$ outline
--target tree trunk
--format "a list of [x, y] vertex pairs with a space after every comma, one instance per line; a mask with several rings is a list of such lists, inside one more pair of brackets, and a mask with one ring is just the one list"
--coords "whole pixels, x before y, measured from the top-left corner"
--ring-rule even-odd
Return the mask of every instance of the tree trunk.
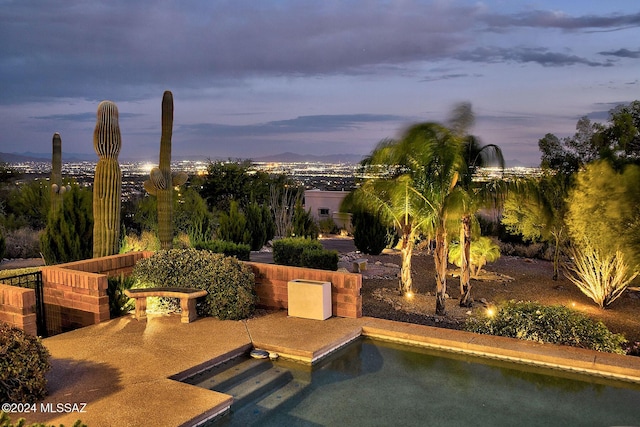
[[553, 261], [553, 275], [552, 279], [557, 282], [559, 275], [559, 245], [560, 239], [558, 235], [556, 233], [555, 238], [554, 258]]
[[471, 307], [473, 301], [471, 297], [470, 268], [470, 254], [471, 232], [471, 219], [469, 215], [463, 215], [461, 222], [460, 243], [462, 250], [461, 249], [460, 282], [460, 292], [461, 296], [459, 305], [462, 307]]
[[411, 259], [414, 244], [413, 239], [414, 237], [412, 233], [405, 231], [402, 236], [401, 257], [400, 291], [403, 295], [412, 291]]
[[446, 231], [444, 231], [444, 221], [442, 221], [441, 229], [436, 231], [436, 246], [434, 252], [436, 287], [436, 315], [442, 316], [446, 315], [445, 299], [446, 291], [447, 250], [447, 238]]

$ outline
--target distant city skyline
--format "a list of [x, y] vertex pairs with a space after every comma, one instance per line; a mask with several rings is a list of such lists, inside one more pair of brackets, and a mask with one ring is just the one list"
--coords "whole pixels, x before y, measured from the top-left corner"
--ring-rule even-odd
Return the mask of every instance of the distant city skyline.
[[0, 153], [48, 153], [54, 131], [62, 135], [63, 153], [93, 154], [92, 139], [97, 103], [107, 98], [119, 105], [123, 159], [156, 159], [159, 151], [161, 98], [164, 90], [172, 90], [175, 102], [173, 153], [174, 157], [257, 158], [288, 152], [304, 155], [350, 154], [364, 156], [382, 139], [398, 137], [410, 124], [422, 121], [444, 122], [457, 102], [471, 102], [477, 119], [471, 133], [502, 148], [506, 158], [532, 167], [540, 163], [537, 141], [549, 132], [561, 137], [574, 134], [576, 121], [583, 115], [604, 124], [611, 108], [640, 98], [640, 6], [635, 0], [593, 1], [488, 1], [358, 0], [350, 2], [298, 0], [185, 2], [175, 0], [38, 2], [34, 0], [6, 0], [0, 10], [0, 82]]

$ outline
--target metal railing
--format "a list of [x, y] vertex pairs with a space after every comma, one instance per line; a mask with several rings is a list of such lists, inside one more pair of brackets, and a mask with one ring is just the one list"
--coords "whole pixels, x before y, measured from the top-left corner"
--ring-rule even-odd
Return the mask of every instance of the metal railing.
[[33, 289], [35, 290], [36, 300], [36, 322], [38, 335], [44, 337], [48, 336], [46, 325], [46, 316], [43, 295], [43, 287], [42, 274], [39, 270], [35, 272], [27, 273], [18, 275], [0, 278], [0, 282], [7, 285]]

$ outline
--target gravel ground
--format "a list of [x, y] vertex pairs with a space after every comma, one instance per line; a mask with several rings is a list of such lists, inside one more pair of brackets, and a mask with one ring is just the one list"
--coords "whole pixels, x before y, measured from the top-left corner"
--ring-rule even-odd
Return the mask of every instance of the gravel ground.
[[502, 257], [497, 261], [486, 266], [486, 273], [477, 280], [472, 280], [472, 296], [475, 301], [472, 309], [459, 307], [459, 281], [456, 269], [448, 270], [447, 287], [446, 316], [435, 316], [435, 277], [432, 257], [425, 253], [416, 253], [412, 258], [412, 269], [415, 294], [411, 300], [402, 297], [398, 290], [398, 277], [400, 258], [398, 251], [377, 256], [365, 256], [353, 253], [343, 254], [340, 266], [353, 271], [351, 259], [355, 257], [368, 259], [367, 270], [363, 272], [363, 315], [400, 321], [448, 328], [461, 329], [465, 320], [473, 310], [482, 310], [488, 305], [510, 300], [523, 301], [534, 301], [550, 305], [563, 305], [575, 308], [595, 319], [603, 321], [611, 331], [624, 334], [629, 341], [640, 341], [640, 292], [629, 290], [603, 311], [567, 279], [563, 277], [556, 281], [552, 280], [553, 267], [551, 262], [517, 257]]

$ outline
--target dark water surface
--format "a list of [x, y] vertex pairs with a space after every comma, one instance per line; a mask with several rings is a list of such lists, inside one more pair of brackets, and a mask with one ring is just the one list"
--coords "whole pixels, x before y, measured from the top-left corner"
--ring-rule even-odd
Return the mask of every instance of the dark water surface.
[[640, 426], [640, 386], [498, 362], [479, 363], [479, 359], [365, 339], [361, 338], [312, 368], [279, 361], [275, 364], [290, 370], [300, 369], [293, 377], [307, 379], [300, 391], [279, 405], [277, 409], [252, 418], [259, 411], [254, 404], [248, 404], [217, 420], [214, 425], [307, 426], [535, 426]]

